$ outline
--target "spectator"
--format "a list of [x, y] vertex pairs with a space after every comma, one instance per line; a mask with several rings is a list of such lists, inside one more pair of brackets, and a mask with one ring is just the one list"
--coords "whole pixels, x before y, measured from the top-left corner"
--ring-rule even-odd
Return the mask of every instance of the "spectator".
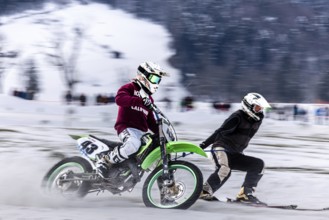
[[71, 103], [73, 99], [73, 98], [72, 94], [70, 90], [68, 90], [65, 96], [66, 105], [67, 103], [68, 105], [71, 104]]
[[229, 111], [230, 107], [231, 109], [231, 104], [227, 103], [217, 102], [219, 101], [214, 101], [213, 104], [213, 108], [218, 111]]
[[181, 110], [184, 111], [188, 111], [193, 109], [194, 107], [194, 101], [193, 97], [189, 96], [185, 97], [181, 102]]
[[112, 93], [111, 93], [108, 98], [108, 103], [115, 103], [115, 95]]
[[296, 120], [297, 119], [298, 111], [298, 107], [299, 106], [295, 105], [293, 107], [293, 120]]
[[80, 104], [81, 106], [85, 106], [86, 105], [87, 97], [83, 94], [81, 94], [79, 98]]

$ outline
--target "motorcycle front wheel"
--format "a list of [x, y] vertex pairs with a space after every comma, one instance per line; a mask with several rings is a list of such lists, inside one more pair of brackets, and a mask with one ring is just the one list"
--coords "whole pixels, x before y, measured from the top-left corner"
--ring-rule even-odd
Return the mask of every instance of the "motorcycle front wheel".
[[143, 200], [144, 204], [148, 207], [152, 207], [170, 209], [187, 209], [194, 204], [199, 197], [202, 189], [203, 181], [203, 176], [199, 168], [193, 164], [189, 162], [185, 161], [171, 161], [169, 164], [169, 172], [172, 177], [173, 184], [169, 186], [164, 186], [162, 178], [163, 170], [161, 165], [154, 170], [153, 170], [147, 178], [144, 183], [143, 190]]
[[47, 193], [54, 194], [59, 194], [64, 197], [69, 198], [81, 198], [85, 196], [88, 192], [91, 187], [90, 182], [81, 180], [78, 176], [85, 173], [91, 173], [93, 169], [90, 163], [85, 159], [81, 157], [76, 156], [72, 157], [66, 158], [54, 165], [47, 173], [43, 179], [42, 183], [42, 187], [44, 188]]

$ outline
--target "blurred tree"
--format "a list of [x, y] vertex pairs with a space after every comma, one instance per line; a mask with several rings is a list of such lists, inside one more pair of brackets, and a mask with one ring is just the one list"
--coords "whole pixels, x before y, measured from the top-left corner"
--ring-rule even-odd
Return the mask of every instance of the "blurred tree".
[[5, 14], [10, 14], [20, 12], [25, 10], [30, 9], [42, 8], [44, 2], [47, 2], [47, 0], [0, 0], [0, 15]]
[[28, 99], [34, 99], [34, 95], [40, 92], [39, 79], [38, 71], [34, 59], [33, 60], [32, 58], [27, 60], [23, 67], [24, 68], [22, 73], [26, 91], [29, 96]]
[[62, 34], [57, 34], [57, 39], [53, 42], [53, 46], [54, 52], [47, 54], [50, 59], [51, 63], [59, 68], [63, 75], [64, 82], [67, 87], [67, 91], [69, 91], [74, 94], [75, 85], [79, 82], [77, 68], [77, 60], [79, 56], [81, 45], [84, 35], [83, 29], [79, 27], [75, 27], [73, 30], [73, 37], [72, 44], [70, 50], [70, 54], [64, 53], [65, 36]]
[[9, 69], [16, 64], [14, 62], [10, 62], [10, 60], [16, 58], [19, 54], [18, 52], [14, 51], [6, 51], [5, 48], [5, 41], [6, 43], [4, 36], [0, 34], [0, 93], [2, 93], [3, 87], [2, 89], [3, 83], [3, 79], [6, 72]]
[[[315, 100], [314, 88], [319, 77], [313, 77], [313, 72], [322, 72], [328, 68], [328, 64], [324, 64], [321, 60], [327, 53], [329, 46], [328, 42], [329, 38], [329, 4], [322, 0], [304, 1], [262, 1], [254, 0], [250, 1], [238, 0], [224, 1], [212, 0], [166, 1], [154, 0], [150, 3], [142, 0], [123, 1], [117, 0], [101, 0], [133, 13], [140, 17], [146, 17], [165, 25], [173, 36], [174, 40], [172, 44], [176, 52], [169, 61], [183, 72], [182, 83], [197, 97], [203, 97], [206, 93], [216, 99], [218, 95], [238, 101], [243, 93], [251, 90], [264, 92], [265, 96], [271, 97], [273, 101], [285, 101], [294, 102]], [[313, 59], [313, 64], [306, 67], [305, 60]], [[196, 75], [193, 77], [188, 77], [191, 73]], [[304, 98], [305, 93], [309, 96]]]
[[279, 97], [282, 102], [288, 102], [292, 99], [290, 98], [293, 97], [297, 100], [303, 100], [302, 94], [300, 90], [300, 82], [298, 76], [299, 75], [296, 71], [296, 67], [295, 67], [293, 58], [288, 54], [287, 54], [282, 58], [281, 63], [280, 71], [277, 74], [276, 87], [277, 85], [277, 92], [276, 96]]
[[[3, 89], [2, 86], [2, 80], [6, 69], [4, 63], [4, 58], [0, 56], [0, 92], [1, 94]], [[3, 38], [1, 34], [0, 37], [0, 54], [3, 54]]]
[[[239, 101], [242, 93], [248, 92], [252, 89], [258, 92], [262, 91], [266, 97], [271, 97], [273, 101], [279, 102], [284, 100], [289, 102], [314, 101], [320, 93], [315, 89], [329, 67], [327, 51], [329, 51], [329, 5], [326, 0], [300, 0], [288, 1], [252, 0], [248, 1], [242, 0], [190, 0], [186, 1], [168, 0], [154, 0], [150, 1], [140, 0], [92, 0], [96, 2], [102, 2], [135, 14], [139, 17], [146, 18], [165, 26], [173, 38], [171, 45], [175, 53], [170, 59], [171, 64], [182, 71], [182, 83], [196, 98], [207, 95], [216, 99], [219, 92], [221, 97], [228, 97], [233, 101]], [[0, 0], [0, 14], [9, 13], [25, 8], [40, 7], [45, 0]], [[66, 74], [65, 81], [69, 88], [73, 89], [76, 80]], [[62, 48], [65, 40], [58, 41], [55, 47]], [[58, 66], [68, 66], [68, 62], [57, 62]], [[72, 72], [72, 67], [62, 69], [65, 73]], [[60, 4], [64, 4], [67, 0], [61, 0]], [[75, 47], [79, 49], [78, 42]], [[71, 60], [66, 57], [64, 61]], [[83, 4], [87, 2], [80, 0]], [[189, 77], [192, 73], [193, 77]]]
[[329, 82], [329, 71], [326, 71], [321, 80], [319, 82], [317, 86], [317, 90], [319, 99], [319, 101], [324, 102], [329, 102], [329, 92], [328, 88]]

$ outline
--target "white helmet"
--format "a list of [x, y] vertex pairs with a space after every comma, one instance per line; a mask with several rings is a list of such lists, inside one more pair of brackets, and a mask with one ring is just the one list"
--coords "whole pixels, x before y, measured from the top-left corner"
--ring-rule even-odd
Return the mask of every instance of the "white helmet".
[[154, 63], [150, 62], [145, 62], [140, 64], [137, 71], [137, 75], [136, 79], [141, 85], [144, 89], [146, 89], [149, 94], [152, 94], [156, 92], [160, 83], [162, 76], [169, 76], [169, 74], [163, 71], [160, 66]]
[[271, 108], [270, 104], [269, 104], [263, 96], [257, 93], [248, 93], [243, 99], [241, 102], [242, 106], [242, 110], [248, 114], [251, 117], [257, 121], [261, 120], [260, 119], [260, 117], [256, 114], [263, 112], [264, 109], [267, 108]]

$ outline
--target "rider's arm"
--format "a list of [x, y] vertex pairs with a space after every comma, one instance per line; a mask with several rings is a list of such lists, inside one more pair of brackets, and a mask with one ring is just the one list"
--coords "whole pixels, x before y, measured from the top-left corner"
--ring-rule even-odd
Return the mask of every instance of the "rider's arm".
[[240, 121], [240, 118], [236, 115], [231, 117], [230, 117], [226, 120], [224, 122], [220, 128], [218, 129], [210, 136], [203, 142], [200, 145], [203, 149], [214, 143], [222, 134], [226, 134], [234, 132]]
[[[158, 134], [159, 130], [158, 126], [156, 122], [155, 117], [152, 110], [148, 110], [147, 123], [149, 128], [154, 134]], [[154, 101], [152, 97], [151, 96], [149, 97], [152, 103], [154, 103]]]
[[147, 121], [149, 128], [154, 134], [158, 134], [159, 130], [158, 126], [155, 119], [152, 111], [149, 111], [149, 115], [148, 116]]
[[134, 88], [133, 84], [129, 84], [123, 86], [119, 89], [115, 98], [115, 101], [118, 106], [126, 107], [133, 106], [143, 106], [143, 102], [141, 98], [137, 96], [134, 96]]

